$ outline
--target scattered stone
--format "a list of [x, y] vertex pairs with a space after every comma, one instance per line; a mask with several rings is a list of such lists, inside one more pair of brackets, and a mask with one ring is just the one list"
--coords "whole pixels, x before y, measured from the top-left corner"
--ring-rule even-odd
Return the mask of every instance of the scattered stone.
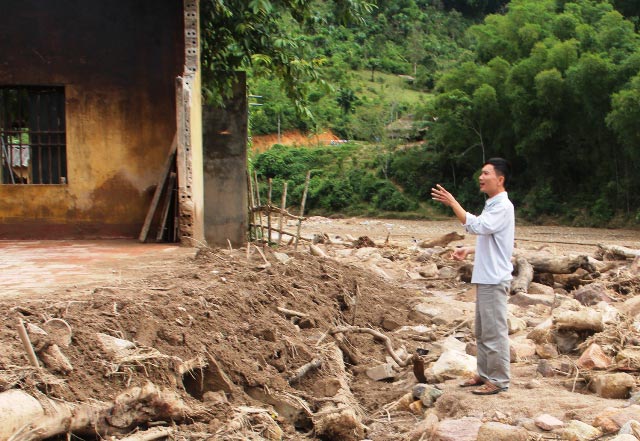
[[297, 324], [298, 325], [300, 329], [309, 329], [314, 328], [317, 326], [316, 321], [314, 318], [308, 317], [303, 317], [302, 319], [301, 317]]
[[618, 323], [620, 315], [619, 311], [613, 306], [606, 302], [603, 301], [598, 303], [593, 308], [602, 313], [603, 321], [604, 324], [609, 324]]
[[536, 353], [536, 347], [535, 342], [523, 336], [511, 339], [510, 346], [511, 358], [512, 362], [524, 360], [533, 357]]
[[419, 275], [425, 278], [433, 278], [439, 275], [438, 267], [437, 267], [436, 263], [432, 262], [429, 262], [424, 265], [418, 268], [417, 271]]
[[635, 420], [630, 420], [623, 424], [618, 433], [620, 435], [629, 434], [627, 435], [632, 435], [636, 437], [636, 439], [640, 439], [640, 422], [634, 419]]
[[634, 435], [626, 434], [620, 434], [622, 435], [618, 435], [613, 438], [610, 439], [610, 441], [638, 441], [638, 437], [637, 439]]
[[541, 345], [536, 345], [536, 353], [540, 358], [545, 359], [552, 359], [558, 357], [559, 353], [555, 345], [550, 343], [546, 343]]
[[625, 408], [608, 408], [595, 417], [594, 422], [594, 426], [601, 428], [606, 433], [613, 433], [618, 431], [626, 424], [633, 421], [637, 424], [640, 419], [640, 406], [636, 405], [633, 405]]
[[542, 383], [536, 379], [531, 379], [524, 385], [526, 389], [536, 389], [540, 387], [541, 387]]
[[479, 419], [471, 417], [466, 417], [458, 420], [446, 419], [438, 423], [434, 432], [433, 441], [476, 441], [477, 439], [479, 430], [482, 425], [482, 421]]
[[207, 391], [203, 393], [202, 400], [205, 402], [216, 405], [219, 405], [228, 403], [227, 397], [224, 391]]
[[326, 252], [316, 245], [312, 244], [309, 245], [309, 250], [311, 255], [323, 258], [327, 257]]
[[558, 350], [561, 354], [568, 354], [574, 352], [578, 346], [583, 340], [580, 335], [576, 332], [572, 330], [558, 330], [552, 334], [555, 343]]
[[530, 294], [519, 293], [510, 297], [508, 301], [510, 304], [514, 304], [523, 307], [535, 305], [540, 304], [548, 306], [552, 306], [554, 302], [554, 295]]
[[279, 262], [283, 264], [287, 264], [292, 258], [285, 253], [278, 252], [274, 252], [273, 254], [276, 259]]
[[640, 296], [635, 296], [625, 301], [621, 304], [616, 304], [617, 309], [622, 313], [628, 315], [632, 317], [638, 316], [640, 313]]
[[382, 321], [381, 325], [384, 330], [389, 331], [394, 331], [401, 327], [403, 325], [393, 318], [386, 316], [385, 316]]
[[551, 342], [553, 338], [552, 335], [552, 329], [553, 323], [551, 318], [549, 318], [537, 325], [527, 334], [527, 338], [530, 339], [539, 344], [542, 344]]
[[436, 377], [444, 377], [469, 376], [475, 373], [477, 365], [476, 358], [465, 353], [465, 344], [451, 336], [443, 341], [442, 346], [442, 354], [430, 369]]
[[546, 431], [550, 431], [558, 429], [564, 427], [564, 422], [553, 416], [548, 414], [542, 414], [534, 419], [535, 425], [541, 429]]
[[[428, 385], [416, 398], [420, 400], [425, 408], [433, 407], [438, 398], [439, 398], [443, 395], [443, 391], [436, 387]], [[415, 396], [415, 387], [414, 389], [414, 398]]]
[[572, 420], [568, 422], [566, 426], [561, 432], [563, 439], [577, 441], [590, 441], [595, 440], [601, 436], [602, 436], [602, 432], [598, 429], [590, 425], [585, 423], [578, 420]]
[[509, 314], [507, 319], [509, 331], [508, 330], [509, 335], [515, 334], [516, 333], [527, 329], [527, 325], [525, 321], [510, 314]]
[[438, 277], [442, 279], [452, 279], [457, 277], [458, 273], [457, 269], [447, 266], [443, 266], [445, 267], [440, 268], [438, 272]]
[[408, 438], [411, 441], [417, 441], [425, 439], [430, 439], [432, 433], [437, 425], [439, 420], [435, 412], [427, 410], [427, 412], [425, 412], [424, 419], [417, 423], [413, 430], [409, 433]]
[[612, 374], [605, 374], [597, 376], [592, 382], [592, 386], [597, 395], [603, 398], [625, 399], [624, 398], [629, 398], [631, 389], [635, 386], [635, 381], [633, 376], [625, 373], [616, 373]]
[[409, 405], [409, 409], [413, 414], [418, 415], [422, 415], [424, 411], [424, 407], [422, 401], [420, 400], [416, 400]]
[[607, 356], [599, 345], [594, 343], [589, 346], [583, 353], [580, 357], [577, 362], [578, 367], [589, 370], [596, 369], [607, 369], [612, 363], [609, 357]]
[[373, 380], [376, 381], [386, 380], [395, 378], [395, 372], [393, 368], [394, 363], [387, 363], [366, 369], [366, 375]]
[[552, 365], [548, 360], [544, 359], [543, 359], [539, 361], [536, 371], [546, 378], [548, 377], [552, 377], [555, 375], [555, 371], [553, 366]]
[[483, 424], [478, 431], [477, 437], [477, 441], [528, 441], [528, 434], [527, 430], [521, 427], [517, 427], [497, 422], [488, 422]]
[[573, 292], [573, 297], [577, 300], [583, 305], [587, 306], [591, 306], [596, 304], [602, 301], [610, 303], [612, 301], [611, 297], [607, 294], [607, 290], [605, 286], [599, 283], [590, 283], [582, 286]]
[[554, 291], [553, 287], [538, 283], [534, 282], [533, 281], [530, 285], [527, 293], [530, 294], [539, 295], [554, 296]]

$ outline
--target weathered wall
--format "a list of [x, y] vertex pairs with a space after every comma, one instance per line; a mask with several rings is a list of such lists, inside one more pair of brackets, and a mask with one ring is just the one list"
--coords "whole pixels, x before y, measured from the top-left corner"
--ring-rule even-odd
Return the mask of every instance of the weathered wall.
[[240, 73], [240, 81], [236, 84], [233, 97], [228, 100], [224, 109], [203, 106], [203, 124], [204, 128], [203, 145], [204, 167], [204, 219], [205, 237], [208, 244], [214, 246], [226, 246], [228, 238], [235, 247], [247, 242], [247, 180], [246, 176], [247, 162], [247, 118], [248, 114], [246, 88], [246, 78]]
[[136, 237], [144, 220], [148, 205], [176, 129], [175, 78], [182, 73], [184, 60], [183, 7], [180, 0], [131, 0], [114, 2], [110, 0], [2, 0], [2, 12], [5, 19], [0, 27], [0, 85], [64, 85], [65, 89], [68, 183], [64, 185], [0, 185], [0, 238], [119, 237]]

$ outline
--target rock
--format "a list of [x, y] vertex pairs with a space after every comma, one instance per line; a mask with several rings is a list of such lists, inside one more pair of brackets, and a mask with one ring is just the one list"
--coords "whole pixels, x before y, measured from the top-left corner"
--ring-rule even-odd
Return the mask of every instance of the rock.
[[590, 441], [595, 440], [601, 436], [602, 432], [598, 429], [594, 427], [582, 422], [578, 420], [572, 420], [567, 423], [566, 427], [561, 431], [563, 439], [575, 441]]
[[594, 343], [589, 346], [583, 353], [580, 357], [577, 362], [578, 367], [589, 370], [596, 369], [607, 369], [612, 363], [609, 357], [604, 353], [602, 349], [599, 345]]
[[509, 335], [514, 334], [520, 331], [527, 329], [527, 325], [525, 321], [510, 314], [509, 314], [507, 319], [509, 331], [508, 330]]
[[438, 398], [444, 394], [442, 390], [434, 386], [429, 385], [420, 383], [413, 387], [412, 392], [415, 399], [421, 401], [425, 408], [433, 407]]
[[303, 317], [302, 319], [301, 317], [297, 324], [300, 329], [309, 329], [314, 328], [317, 326], [316, 321], [314, 318], [308, 317]]
[[382, 320], [381, 324], [382, 328], [387, 331], [394, 331], [402, 326], [400, 322], [399, 322], [393, 318], [386, 316]]
[[101, 333], [97, 333], [97, 337], [100, 344], [105, 353], [109, 354], [113, 357], [117, 357], [126, 355], [131, 350], [136, 348], [135, 344], [130, 341], [118, 338], [105, 334]]
[[73, 367], [65, 354], [63, 354], [60, 348], [57, 344], [53, 344], [40, 351], [38, 354], [45, 366], [50, 370], [54, 372], [59, 372], [63, 374], [67, 374], [73, 371]]
[[620, 312], [629, 316], [634, 317], [640, 314], [640, 296], [634, 296], [621, 304], [617, 304], [616, 307]]
[[514, 304], [522, 307], [535, 305], [542, 304], [548, 306], [552, 306], [554, 302], [554, 295], [530, 294], [519, 293], [510, 297], [508, 301], [510, 304]]
[[487, 422], [482, 425], [479, 430], [477, 436], [477, 441], [528, 441], [528, 433], [526, 429], [496, 422]]
[[276, 259], [279, 262], [283, 264], [287, 264], [292, 258], [285, 253], [278, 252], [274, 252], [273, 254]]
[[598, 303], [593, 308], [602, 313], [603, 324], [610, 324], [617, 323], [619, 320], [620, 313], [615, 307], [606, 302], [603, 301]]
[[558, 357], [558, 351], [555, 345], [550, 343], [546, 343], [541, 345], [536, 345], [536, 353], [540, 358], [545, 359], [552, 359]]
[[409, 406], [415, 401], [415, 399], [412, 392], [407, 392], [409, 393], [404, 394], [400, 399], [395, 402], [394, 408], [398, 410], [407, 411], [409, 410]]
[[309, 245], [309, 250], [311, 255], [324, 258], [327, 257], [326, 253], [321, 248], [316, 245], [312, 244]]
[[518, 361], [532, 358], [536, 353], [536, 346], [534, 341], [528, 339], [523, 336], [512, 339], [510, 343], [510, 349], [516, 359], [511, 361]]
[[535, 379], [532, 379], [530, 380], [523, 386], [527, 389], [535, 389], [540, 388], [542, 384], [539, 380]]
[[443, 341], [442, 346], [442, 353], [436, 362], [432, 365], [431, 370], [433, 374], [437, 377], [447, 376], [451, 377], [462, 376], [469, 376], [474, 374], [476, 370], [477, 364], [476, 358], [465, 353], [465, 344], [452, 336], [450, 336]]
[[636, 437], [636, 439], [640, 439], [640, 422], [634, 419], [626, 422], [622, 426], [619, 431], [619, 435], [627, 434], [632, 435]]
[[613, 374], [605, 374], [595, 377], [592, 383], [592, 387], [596, 393], [598, 395], [603, 398], [614, 398], [621, 399], [628, 398], [631, 390], [635, 385], [634, 377], [625, 373], [615, 373]]
[[447, 266], [443, 266], [438, 272], [438, 277], [442, 279], [452, 279], [457, 277], [458, 273], [457, 269]]
[[429, 262], [424, 265], [418, 268], [417, 271], [419, 275], [425, 278], [433, 278], [439, 275], [438, 267], [437, 267], [436, 263], [432, 262]]
[[594, 426], [601, 428], [606, 433], [613, 433], [619, 431], [626, 424], [632, 422], [636, 423], [630, 427], [637, 425], [640, 433], [640, 423], [637, 422], [640, 420], [640, 406], [636, 405], [633, 405], [625, 408], [608, 408], [596, 416], [594, 420]]
[[576, 350], [576, 349], [583, 339], [581, 337], [576, 331], [570, 330], [559, 330], [552, 334], [553, 335], [553, 339], [559, 352], [562, 354], [568, 354]]
[[434, 432], [433, 441], [476, 441], [477, 439], [479, 430], [482, 424], [480, 419], [468, 417], [456, 420], [452, 419], [446, 419], [438, 423]]
[[607, 294], [607, 290], [605, 286], [599, 283], [592, 283], [587, 285], [582, 286], [577, 289], [572, 293], [574, 298], [579, 301], [582, 305], [591, 306], [596, 304], [602, 301], [610, 303], [612, 301], [611, 297]]
[[409, 441], [418, 441], [424, 439], [430, 439], [431, 435], [433, 432], [439, 421], [437, 415], [432, 411], [426, 411], [424, 419], [417, 423], [415, 427], [411, 431], [408, 436]]
[[395, 372], [393, 369], [393, 363], [387, 363], [366, 369], [366, 375], [374, 381], [378, 381], [395, 378]]
[[638, 437], [637, 439], [635, 436], [628, 434], [620, 434], [622, 435], [618, 435], [613, 438], [612, 438], [608, 441], [638, 441]]
[[555, 376], [555, 371], [553, 365], [547, 360], [544, 359], [539, 361], [536, 371], [546, 378], [547, 377], [551, 377]]
[[554, 291], [553, 287], [538, 283], [534, 282], [533, 281], [530, 285], [527, 293], [530, 294], [539, 295], [554, 296]]
[[564, 422], [553, 416], [548, 414], [542, 414], [534, 419], [535, 425], [541, 429], [546, 431], [550, 431], [558, 429], [564, 427]]
[[409, 319], [428, 324], [443, 325], [450, 326], [456, 321], [465, 315], [462, 310], [452, 306], [447, 307], [434, 305], [431, 303], [422, 302], [424, 303], [419, 303], [413, 307], [409, 314]]
[[416, 400], [409, 405], [409, 409], [413, 414], [418, 415], [422, 415], [424, 411], [424, 407], [422, 401], [420, 400]]
[[527, 338], [528, 338], [539, 344], [547, 343], [552, 341], [552, 327], [553, 323], [551, 318], [549, 318], [537, 325], [527, 334]]

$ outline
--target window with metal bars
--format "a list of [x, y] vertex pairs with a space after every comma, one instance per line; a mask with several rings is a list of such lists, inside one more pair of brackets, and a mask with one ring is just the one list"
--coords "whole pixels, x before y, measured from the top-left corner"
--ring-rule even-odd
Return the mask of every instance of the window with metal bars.
[[18, 184], [68, 184], [67, 170], [64, 87], [44, 86], [0, 86], [0, 183], [9, 185]]

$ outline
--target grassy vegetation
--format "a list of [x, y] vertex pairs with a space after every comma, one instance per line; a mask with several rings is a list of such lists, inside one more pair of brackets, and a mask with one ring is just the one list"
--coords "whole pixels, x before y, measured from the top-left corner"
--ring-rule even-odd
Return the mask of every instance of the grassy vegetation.
[[433, 94], [421, 91], [412, 90], [408, 81], [398, 75], [380, 72], [374, 72], [374, 81], [371, 81], [371, 71], [360, 70], [351, 72], [353, 80], [352, 85], [357, 95], [361, 97], [366, 97], [371, 100], [380, 99], [385, 102], [402, 102], [412, 106], [416, 104], [423, 103], [431, 98]]

